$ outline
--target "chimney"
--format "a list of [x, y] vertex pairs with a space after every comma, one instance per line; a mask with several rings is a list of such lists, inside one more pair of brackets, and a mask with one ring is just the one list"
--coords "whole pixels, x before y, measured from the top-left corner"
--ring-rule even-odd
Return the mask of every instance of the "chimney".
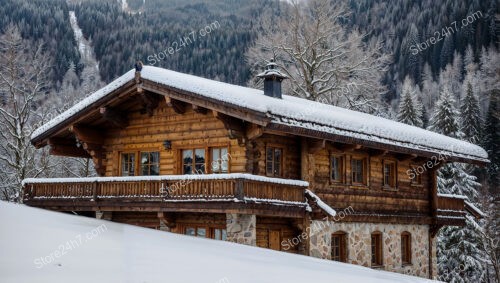
[[277, 67], [277, 65], [274, 61], [274, 59], [270, 59], [272, 60], [266, 65], [265, 71], [256, 76], [264, 79], [264, 95], [277, 98], [282, 98], [282, 94], [281, 85], [282, 80], [288, 78], [286, 75], [280, 73]]

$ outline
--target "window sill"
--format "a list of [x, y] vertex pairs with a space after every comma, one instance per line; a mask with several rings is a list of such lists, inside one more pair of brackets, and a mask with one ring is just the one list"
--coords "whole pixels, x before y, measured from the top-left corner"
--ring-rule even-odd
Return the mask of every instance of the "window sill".
[[383, 185], [382, 190], [387, 191], [398, 191], [398, 188], [396, 187], [390, 187], [384, 186]]
[[384, 265], [374, 265], [372, 264], [371, 268], [374, 269], [384, 269]]
[[423, 187], [423, 184], [411, 184], [410, 182], [410, 186], [413, 187]]
[[352, 184], [348, 186], [350, 187], [348, 188], [357, 189], [363, 190], [367, 190], [370, 188], [366, 185], [362, 184]]

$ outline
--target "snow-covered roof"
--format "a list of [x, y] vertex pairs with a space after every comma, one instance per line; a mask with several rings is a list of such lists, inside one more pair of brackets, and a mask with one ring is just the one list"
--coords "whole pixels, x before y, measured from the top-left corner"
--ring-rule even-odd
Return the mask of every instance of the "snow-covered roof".
[[330, 216], [333, 217], [335, 217], [337, 213], [336, 212], [336, 211], [327, 204], [321, 200], [322, 199], [308, 189], [306, 189], [305, 192], [305, 194], [309, 196], [321, 209], [322, 210]]
[[23, 282], [70, 282], [74, 283], [87, 282], [105, 282], [109, 283], [136, 282], [233, 283], [308, 282], [323, 283], [335, 281], [340, 282], [371, 282], [375, 283], [390, 282], [406, 283], [415, 282], [431, 282], [427, 279], [373, 269], [365, 267], [249, 246], [217, 240], [205, 239], [101, 220], [77, 216], [40, 209], [0, 201], [0, 221], [2, 228], [0, 235], [0, 281], [4, 283]]
[[[287, 126], [347, 137], [358, 140], [391, 145], [402, 148], [440, 154], [446, 157], [454, 157], [482, 162], [488, 162], [488, 156], [485, 150], [476, 145], [426, 130], [387, 119], [355, 111], [287, 95], [283, 95], [282, 99], [265, 96], [261, 90], [234, 85], [152, 66], [144, 66], [141, 72], [141, 78], [175, 89], [194, 94], [226, 104], [258, 112], [268, 117], [273, 124]], [[97, 101], [134, 79], [134, 69], [126, 73], [105, 87], [99, 90], [36, 130], [32, 136], [32, 140], [37, 138], [83, 110], [91, 104]]]

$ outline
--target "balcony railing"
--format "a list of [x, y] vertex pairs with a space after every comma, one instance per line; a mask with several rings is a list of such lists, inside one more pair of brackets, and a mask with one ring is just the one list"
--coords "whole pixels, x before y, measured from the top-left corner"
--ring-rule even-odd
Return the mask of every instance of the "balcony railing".
[[465, 225], [465, 201], [466, 197], [456, 195], [438, 194], [437, 201], [437, 212], [438, 222], [448, 224], [461, 225]]
[[191, 201], [216, 200], [266, 202], [288, 204], [305, 204], [304, 190], [308, 187], [308, 183], [303, 181], [272, 178], [247, 174], [233, 174], [180, 175], [150, 176], [122, 177], [78, 178], [66, 178], [26, 179], [23, 183], [23, 197], [25, 202], [46, 200], [73, 201], [78, 200], [85, 201], [93, 201], [117, 199], [125, 199], [131, 201]]

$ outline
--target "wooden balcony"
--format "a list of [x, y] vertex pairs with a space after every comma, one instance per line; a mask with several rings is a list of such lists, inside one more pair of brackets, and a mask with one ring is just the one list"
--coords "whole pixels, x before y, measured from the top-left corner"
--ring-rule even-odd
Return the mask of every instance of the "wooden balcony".
[[305, 214], [306, 203], [304, 192], [308, 186], [307, 182], [264, 177], [247, 174], [234, 174], [178, 175], [158, 176], [116, 177], [88, 178], [38, 179], [26, 179], [23, 183], [23, 195], [24, 203], [33, 206], [63, 211], [88, 211], [105, 210], [114, 211], [118, 210], [165, 211], [221, 212], [248, 213], [256, 213], [262, 210], [268, 211], [272, 214], [280, 213], [297, 217], [301, 217]]
[[465, 206], [465, 197], [460, 196], [456, 195], [452, 195], [438, 194], [437, 201], [437, 218], [438, 224], [463, 226], [465, 223], [465, 213], [466, 215]]

